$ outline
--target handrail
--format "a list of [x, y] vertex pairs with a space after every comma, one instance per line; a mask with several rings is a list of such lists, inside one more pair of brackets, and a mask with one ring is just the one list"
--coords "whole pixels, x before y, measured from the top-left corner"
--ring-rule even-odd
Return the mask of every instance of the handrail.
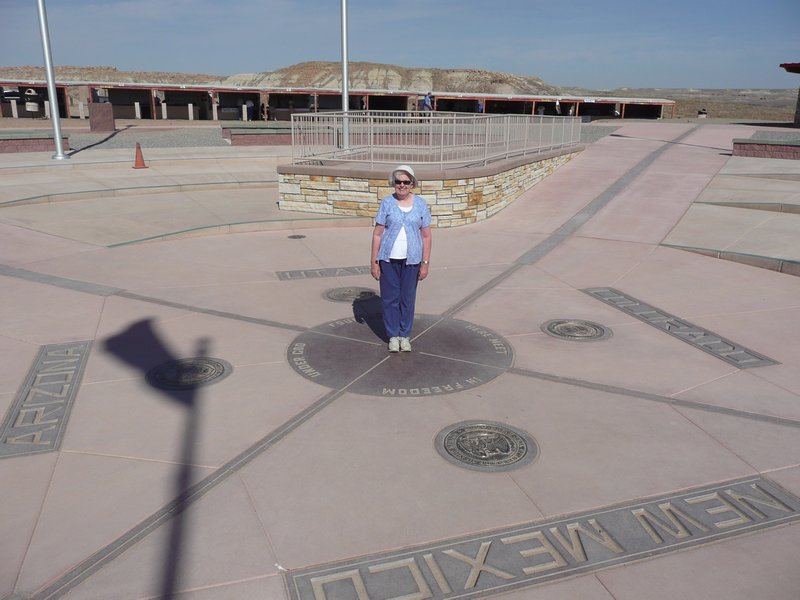
[[[340, 112], [292, 114], [292, 151], [293, 163], [337, 161], [383, 164], [411, 163], [417, 165], [436, 165], [443, 169], [474, 164], [486, 164], [495, 160], [541, 152], [580, 144], [580, 117], [533, 115], [494, 115], [466, 113], [389, 111], [350, 111]], [[547, 135], [546, 129], [550, 129], [549, 142], [543, 142]], [[343, 145], [346, 131], [349, 144]]]

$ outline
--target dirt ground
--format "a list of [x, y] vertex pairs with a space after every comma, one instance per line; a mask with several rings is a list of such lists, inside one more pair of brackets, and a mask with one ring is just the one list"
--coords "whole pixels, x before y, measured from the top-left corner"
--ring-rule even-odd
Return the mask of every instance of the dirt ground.
[[739, 119], [756, 121], [760, 120], [793, 122], [795, 107], [769, 106], [771, 105], [716, 101], [709, 102], [703, 99], [682, 98], [677, 100], [675, 118], [685, 118], [696, 117], [700, 109], [706, 109], [709, 118]]
[[705, 90], [691, 91], [675, 90], [675, 93], [666, 95], [667, 98], [676, 100], [676, 118], [685, 118], [696, 117], [700, 110], [705, 109], [709, 118], [784, 121], [790, 122], [794, 120], [797, 98], [797, 90]]
[[591, 95], [627, 98], [664, 98], [676, 101], [675, 118], [695, 118], [700, 110], [705, 109], [709, 118], [761, 121], [772, 121], [793, 122], [798, 96], [798, 88], [780, 89], [704, 89], [656, 88], [601, 90], [590, 90], [579, 88], [562, 88], [562, 92], [583, 95]]

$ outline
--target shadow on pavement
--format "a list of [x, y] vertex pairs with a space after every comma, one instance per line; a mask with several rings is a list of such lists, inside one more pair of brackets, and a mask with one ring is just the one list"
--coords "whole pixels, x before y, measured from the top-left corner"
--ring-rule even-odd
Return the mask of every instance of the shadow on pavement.
[[[179, 586], [181, 572], [182, 552], [186, 537], [184, 516], [185, 500], [189, 489], [200, 416], [197, 386], [188, 386], [181, 389], [166, 389], [155, 386], [148, 375], [153, 368], [178, 359], [163, 343], [150, 320], [141, 320], [124, 331], [105, 340], [104, 347], [119, 360], [138, 369], [152, 387], [162, 393], [168, 402], [175, 403], [185, 409], [185, 419], [182, 437], [178, 471], [175, 476], [173, 500], [170, 504], [171, 514], [169, 534], [165, 553], [159, 598], [174, 598]], [[197, 341], [194, 357], [208, 356], [209, 338], [202, 338]]]
[[90, 144], [78, 149], [73, 150], [67, 154], [70, 156], [73, 156], [85, 150], [102, 145], [103, 144], [114, 137], [132, 127], [133, 126], [129, 125], [123, 128], [115, 130], [114, 132], [102, 139], [94, 143]]
[[388, 339], [383, 322], [381, 298], [377, 295], [372, 293], [364, 293], [353, 301], [353, 315], [358, 323], [367, 324], [374, 334], [384, 342], [388, 342]]

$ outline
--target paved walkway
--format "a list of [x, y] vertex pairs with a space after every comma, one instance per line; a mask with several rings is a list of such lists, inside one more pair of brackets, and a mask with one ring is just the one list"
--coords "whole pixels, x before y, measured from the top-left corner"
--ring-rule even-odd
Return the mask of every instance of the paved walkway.
[[[275, 168], [287, 151], [249, 148], [154, 149], [146, 153], [149, 169], [133, 170], [130, 151], [89, 149], [58, 165], [45, 154], [0, 156], [0, 282], [0, 410], [5, 417], [0, 442], [0, 598], [134, 599], [168, 597], [195, 599], [577, 598], [595, 600], [700, 598], [797, 599], [800, 574], [800, 278], [664, 245], [754, 253], [772, 213], [725, 205], [740, 200], [796, 206], [799, 186], [795, 162], [730, 158], [731, 140], [754, 131], [739, 125], [631, 122], [600, 140], [496, 216], [478, 225], [434, 231], [431, 277], [420, 286], [412, 354], [388, 356], [380, 339], [368, 273], [369, 223], [275, 213]], [[797, 236], [789, 234], [761, 255], [798, 260]], [[748, 224], [707, 209], [759, 212], [760, 222]], [[216, 377], [209, 385], [184, 385], [188, 378]], [[195, 359], [158, 371], [168, 360]]]

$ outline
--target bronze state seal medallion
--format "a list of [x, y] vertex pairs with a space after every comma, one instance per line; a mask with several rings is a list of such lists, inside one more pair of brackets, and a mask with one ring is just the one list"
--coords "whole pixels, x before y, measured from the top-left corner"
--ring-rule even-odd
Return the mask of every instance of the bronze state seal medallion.
[[501, 423], [482, 421], [468, 421], [446, 428], [437, 435], [436, 442], [437, 451], [447, 460], [459, 466], [480, 471], [504, 471], [519, 468], [532, 462], [538, 454], [538, 445], [530, 434]]

